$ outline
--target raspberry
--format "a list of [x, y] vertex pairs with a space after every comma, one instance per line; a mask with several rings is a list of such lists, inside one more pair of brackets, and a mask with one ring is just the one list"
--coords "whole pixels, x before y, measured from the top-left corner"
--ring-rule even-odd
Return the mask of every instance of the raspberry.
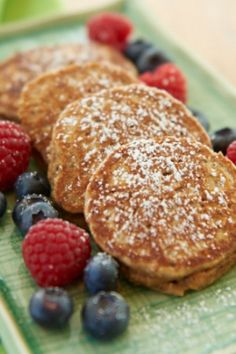
[[38, 285], [43, 287], [52, 286], [64, 286], [70, 283], [77, 278], [81, 276], [91, 252], [89, 236], [84, 230], [75, 225], [61, 219], [54, 218], [43, 220], [31, 227], [24, 240], [22, 246], [23, 257], [25, 263]]
[[234, 141], [229, 145], [227, 149], [226, 155], [236, 166], [236, 140]]
[[151, 86], [157, 87], [157, 82], [154, 72], [148, 72], [150, 71], [146, 72], [139, 76], [139, 79], [146, 84], [146, 85]]
[[187, 98], [187, 83], [186, 79], [184, 75], [179, 68], [177, 68], [175, 64], [171, 63], [167, 63], [160, 66], [153, 72], [146, 72], [140, 76], [140, 80], [147, 84], [149, 86], [153, 86], [165, 90], [169, 93], [174, 97], [186, 104]]
[[128, 19], [121, 15], [117, 13], [102, 13], [92, 17], [87, 23], [87, 27], [88, 35], [90, 39], [103, 44], [106, 44], [113, 47], [118, 50], [123, 50], [126, 46], [129, 36], [132, 31], [132, 25]]
[[0, 121], [0, 190], [3, 191], [10, 189], [13, 185], [19, 175], [25, 171], [28, 167], [31, 150], [30, 139], [26, 133], [22, 129], [19, 125], [12, 122], [4, 121]]

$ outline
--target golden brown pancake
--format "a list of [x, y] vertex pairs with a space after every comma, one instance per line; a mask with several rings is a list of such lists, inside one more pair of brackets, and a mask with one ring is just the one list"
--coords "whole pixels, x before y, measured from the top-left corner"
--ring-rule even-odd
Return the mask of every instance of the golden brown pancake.
[[236, 252], [229, 256], [217, 266], [207, 269], [202, 270], [180, 279], [174, 280], [166, 280], [165, 278], [151, 277], [146, 273], [138, 272], [138, 271], [122, 265], [121, 267], [122, 271], [126, 278], [130, 280], [130, 282], [134, 283], [138, 285], [143, 285], [154, 290], [164, 292], [164, 293], [178, 296], [182, 296], [189, 290], [200, 290], [212, 284], [227, 272], [235, 265], [236, 261]]
[[99, 167], [91, 179], [86, 191], [85, 200], [85, 216], [96, 243], [106, 252], [117, 258], [124, 267], [125, 273], [130, 280], [140, 284], [172, 294], [181, 295], [189, 289], [200, 289], [211, 283], [224, 274], [236, 261], [236, 167], [221, 154], [216, 154], [206, 146], [191, 139], [170, 137], [153, 140], [137, 140], [114, 150]]
[[81, 63], [93, 60], [99, 62], [104, 60], [123, 67], [132, 73], [136, 73], [134, 66], [118, 52], [107, 46], [93, 43], [82, 44], [74, 43], [64, 44], [49, 47], [38, 47], [34, 49], [19, 53], [14, 54], [14, 55], [0, 64], [0, 114], [12, 119], [17, 119], [18, 103], [20, 94], [24, 85], [42, 73], [66, 66], [72, 64], [81, 64]]
[[60, 114], [67, 105], [75, 100], [94, 93], [106, 88], [110, 88], [116, 86], [125, 85], [137, 82], [137, 79], [126, 71], [118, 66], [114, 66], [108, 62], [100, 63], [89, 62], [84, 64], [70, 66], [51, 72], [43, 74], [38, 77], [34, 80], [26, 84], [22, 92], [19, 104], [19, 118], [25, 129], [28, 132], [35, 147], [42, 155], [45, 161], [48, 160], [47, 155], [48, 147], [51, 140], [52, 130], [53, 126]]
[[85, 190], [90, 179], [97, 167], [110, 152], [115, 148], [137, 138], [148, 138], [166, 135], [185, 136], [191, 136], [203, 143], [210, 145], [209, 137], [197, 121], [181, 102], [176, 100], [166, 92], [140, 84], [135, 84], [102, 91], [97, 94], [72, 103], [62, 113], [54, 127], [51, 148], [51, 155], [48, 174], [52, 188], [52, 195], [55, 201], [64, 209], [73, 213], [83, 212]]

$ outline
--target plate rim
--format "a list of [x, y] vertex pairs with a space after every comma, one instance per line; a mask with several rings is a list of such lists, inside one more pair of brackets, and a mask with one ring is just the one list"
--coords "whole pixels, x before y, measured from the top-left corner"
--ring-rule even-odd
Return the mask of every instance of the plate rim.
[[42, 18], [31, 19], [22, 21], [17, 21], [10, 23], [0, 25], [0, 39], [5, 39], [12, 36], [26, 33], [32, 30], [39, 30], [43, 28], [49, 28], [55, 25], [66, 24], [78, 20], [85, 19], [95, 13], [105, 11], [110, 11], [121, 10], [123, 5], [126, 0], [104, 0], [103, 3], [93, 7], [94, 8], [89, 7], [86, 9], [81, 10], [81, 9], [76, 10], [74, 9], [66, 12], [65, 14], [59, 13], [51, 15], [47, 15]]

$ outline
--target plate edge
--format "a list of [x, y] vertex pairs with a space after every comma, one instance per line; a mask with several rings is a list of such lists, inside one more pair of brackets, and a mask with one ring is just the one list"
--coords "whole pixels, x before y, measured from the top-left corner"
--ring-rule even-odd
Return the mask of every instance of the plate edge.
[[12, 24], [7, 24], [0, 27], [0, 39], [5, 39], [12, 36], [26, 33], [32, 30], [39, 30], [43, 28], [49, 28], [55, 25], [65, 24], [76, 20], [80, 20], [88, 17], [95, 13], [102, 11], [108, 10], [110, 11], [121, 10], [123, 4], [124, 4], [125, 0], [109, 0], [106, 4], [102, 4], [96, 7], [87, 9], [70, 12], [66, 14], [62, 14], [50, 15], [46, 16], [42, 19], [43, 18], [37, 19], [24, 21], [19, 21]]
[[8, 308], [8, 306], [5, 301], [4, 297], [0, 294], [0, 319], [1, 317], [0, 326], [1, 340], [2, 340], [4, 347], [7, 351], [7, 352], [17, 354], [28, 354], [32, 353], [27, 344], [22, 333], [20, 333], [18, 326]]

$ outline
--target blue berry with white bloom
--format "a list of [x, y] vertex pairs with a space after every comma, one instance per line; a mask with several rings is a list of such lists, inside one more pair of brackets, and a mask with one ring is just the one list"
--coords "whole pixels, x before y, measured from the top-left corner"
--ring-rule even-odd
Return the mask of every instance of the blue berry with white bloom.
[[12, 217], [14, 222], [24, 236], [27, 233], [30, 227], [38, 222], [38, 221], [49, 218], [57, 218], [59, 214], [57, 210], [53, 206], [51, 202], [44, 196], [40, 195], [33, 194], [31, 195], [27, 195], [22, 199], [16, 202], [15, 206], [13, 210]]
[[115, 290], [117, 285], [118, 273], [118, 263], [109, 255], [105, 253], [100, 252], [92, 258], [91, 258], [86, 267], [84, 271], [84, 282], [87, 289], [90, 294], [95, 294], [100, 291], [106, 291]]
[[84, 329], [92, 336], [98, 339], [103, 340], [110, 340], [120, 335], [125, 331], [128, 326], [130, 313], [128, 305], [122, 296], [115, 292], [101, 292], [89, 298], [83, 306], [81, 316]]
[[48, 181], [46, 177], [36, 171], [32, 172], [26, 172], [22, 174], [18, 177], [16, 182], [15, 185], [15, 190], [16, 194], [19, 199], [29, 194], [41, 194], [47, 196], [51, 195], [50, 194], [50, 186]]
[[29, 311], [31, 316], [35, 322], [42, 326], [49, 328], [61, 328], [65, 326], [68, 322], [73, 312], [73, 304], [72, 300], [68, 294], [63, 289], [57, 288], [45, 288], [38, 290], [32, 295], [29, 306]]

